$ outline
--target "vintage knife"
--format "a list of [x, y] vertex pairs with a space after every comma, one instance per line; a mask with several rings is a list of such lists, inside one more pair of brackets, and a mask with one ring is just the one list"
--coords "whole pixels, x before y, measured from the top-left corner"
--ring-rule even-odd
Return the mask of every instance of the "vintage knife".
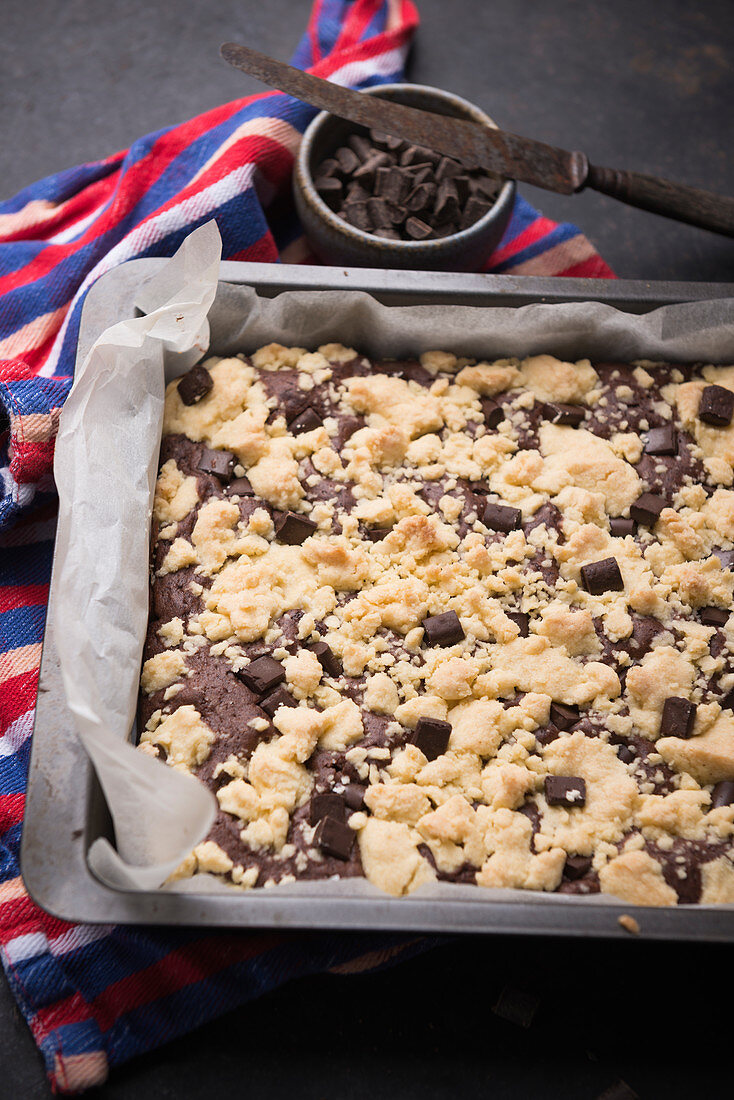
[[470, 168], [482, 167], [494, 174], [569, 195], [589, 187], [633, 206], [734, 237], [734, 199], [657, 177], [591, 165], [583, 152], [571, 152], [508, 132], [463, 120], [428, 112], [348, 89], [293, 67], [241, 45], [226, 43], [221, 48], [221, 56], [231, 65], [300, 100], [368, 128], [374, 128], [456, 158]]

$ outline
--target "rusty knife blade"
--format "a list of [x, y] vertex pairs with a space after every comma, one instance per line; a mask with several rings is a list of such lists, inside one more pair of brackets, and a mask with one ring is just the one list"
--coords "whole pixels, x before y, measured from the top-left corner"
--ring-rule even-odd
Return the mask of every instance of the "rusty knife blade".
[[307, 73], [241, 45], [226, 43], [221, 48], [221, 57], [231, 65], [300, 100], [365, 127], [378, 130], [458, 159], [469, 168], [481, 167], [498, 176], [529, 183], [554, 192], [570, 195], [584, 187], [589, 167], [586, 156], [579, 152], [571, 152], [511, 133], [472, 122], [414, 108], [349, 89]]

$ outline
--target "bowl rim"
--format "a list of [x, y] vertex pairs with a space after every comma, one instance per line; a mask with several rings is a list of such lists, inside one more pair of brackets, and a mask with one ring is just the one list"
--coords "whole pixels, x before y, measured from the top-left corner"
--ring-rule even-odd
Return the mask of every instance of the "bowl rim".
[[[333, 230], [364, 245], [393, 252], [431, 254], [440, 252], [458, 242], [469, 241], [505, 213], [506, 207], [514, 204], [517, 182], [507, 177], [489, 211], [470, 226], [446, 237], [421, 241], [391, 240], [379, 237], [351, 225], [332, 211], [316, 190], [308, 162], [316, 135], [330, 119], [339, 118], [327, 111], [321, 111], [312, 120], [304, 132], [296, 159], [294, 181], [322, 219]], [[362, 90], [365, 94], [378, 95], [382, 92], [421, 91], [431, 93], [447, 102], [463, 108], [490, 127], [498, 129], [496, 122], [479, 107], [459, 95], [434, 86], [403, 81], [385, 84], [378, 84]]]

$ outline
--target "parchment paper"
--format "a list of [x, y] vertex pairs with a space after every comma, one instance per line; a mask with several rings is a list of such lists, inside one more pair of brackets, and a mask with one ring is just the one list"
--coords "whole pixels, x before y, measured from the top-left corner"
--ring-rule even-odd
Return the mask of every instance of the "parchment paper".
[[[55, 462], [60, 508], [53, 595], [57, 605], [58, 645], [67, 697], [80, 735], [100, 777], [115, 823], [117, 852], [104, 840], [96, 840], [88, 855], [93, 871], [112, 886], [134, 889], [156, 888], [210, 828], [215, 802], [204, 786], [130, 747], [140, 666], [148, 610], [148, 531], [158, 456], [164, 383], [184, 372], [207, 346], [210, 354], [249, 352], [271, 341], [313, 349], [325, 342], [340, 342], [372, 356], [402, 356], [437, 349], [479, 357], [551, 353], [563, 358], [588, 357], [607, 360], [666, 359], [724, 364], [734, 362], [734, 299], [724, 299], [665, 307], [639, 317], [599, 303], [493, 308], [455, 306], [383, 306], [366, 293], [350, 291], [285, 292], [274, 299], [260, 298], [251, 287], [216, 282], [219, 236], [212, 222], [191, 235], [168, 266], [139, 292], [138, 303], [149, 315], [111, 327], [89, 352], [62, 415]], [[540, 904], [560, 896], [508, 890], [496, 891], [438, 883], [420, 889], [420, 897], [515, 900]], [[365, 880], [279, 886], [279, 894], [297, 896], [385, 898]], [[201, 875], [162, 888], [188, 893], [232, 890], [213, 876]], [[566, 904], [608, 904], [615, 900], [595, 895], [592, 899], [562, 897]]]

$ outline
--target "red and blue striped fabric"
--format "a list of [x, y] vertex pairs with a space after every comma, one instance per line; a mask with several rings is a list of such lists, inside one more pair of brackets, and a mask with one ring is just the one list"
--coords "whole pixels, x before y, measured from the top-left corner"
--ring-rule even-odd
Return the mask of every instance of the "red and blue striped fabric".
[[[101, 1082], [110, 1068], [295, 977], [328, 969], [342, 973], [374, 968], [428, 947], [431, 941], [370, 935], [213, 933], [185, 930], [71, 925], [46, 916], [28, 898], [20, 876], [18, 853], [54, 534], [55, 506], [51, 459], [59, 412], [70, 387], [81, 308], [87, 288], [106, 270], [131, 258], [171, 255], [189, 232], [214, 216], [220, 229], [226, 259], [301, 262], [311, 260], [288, 199], [294, 152], [314, 110], [279, 93], [267, 93], [226, 104], [186, 123], [139, 139], [129, 150], [37, 182], [0, 206], [0, 400], [8, 418], [0, 427], [0, 865], [0, 952], [9, 982], [41, 1050], [53, 1088], [66, 1093]], [[295, 64], [341, 83], [361, 87], [400, 79], [418, 17], [411, 0], [316, 0], [306, 34], [295, 53]], [[485, 269], [502, 272], [612, 277], [612, 273], [575, 226], [551, 223], [519, 198], [509, 228]]]

